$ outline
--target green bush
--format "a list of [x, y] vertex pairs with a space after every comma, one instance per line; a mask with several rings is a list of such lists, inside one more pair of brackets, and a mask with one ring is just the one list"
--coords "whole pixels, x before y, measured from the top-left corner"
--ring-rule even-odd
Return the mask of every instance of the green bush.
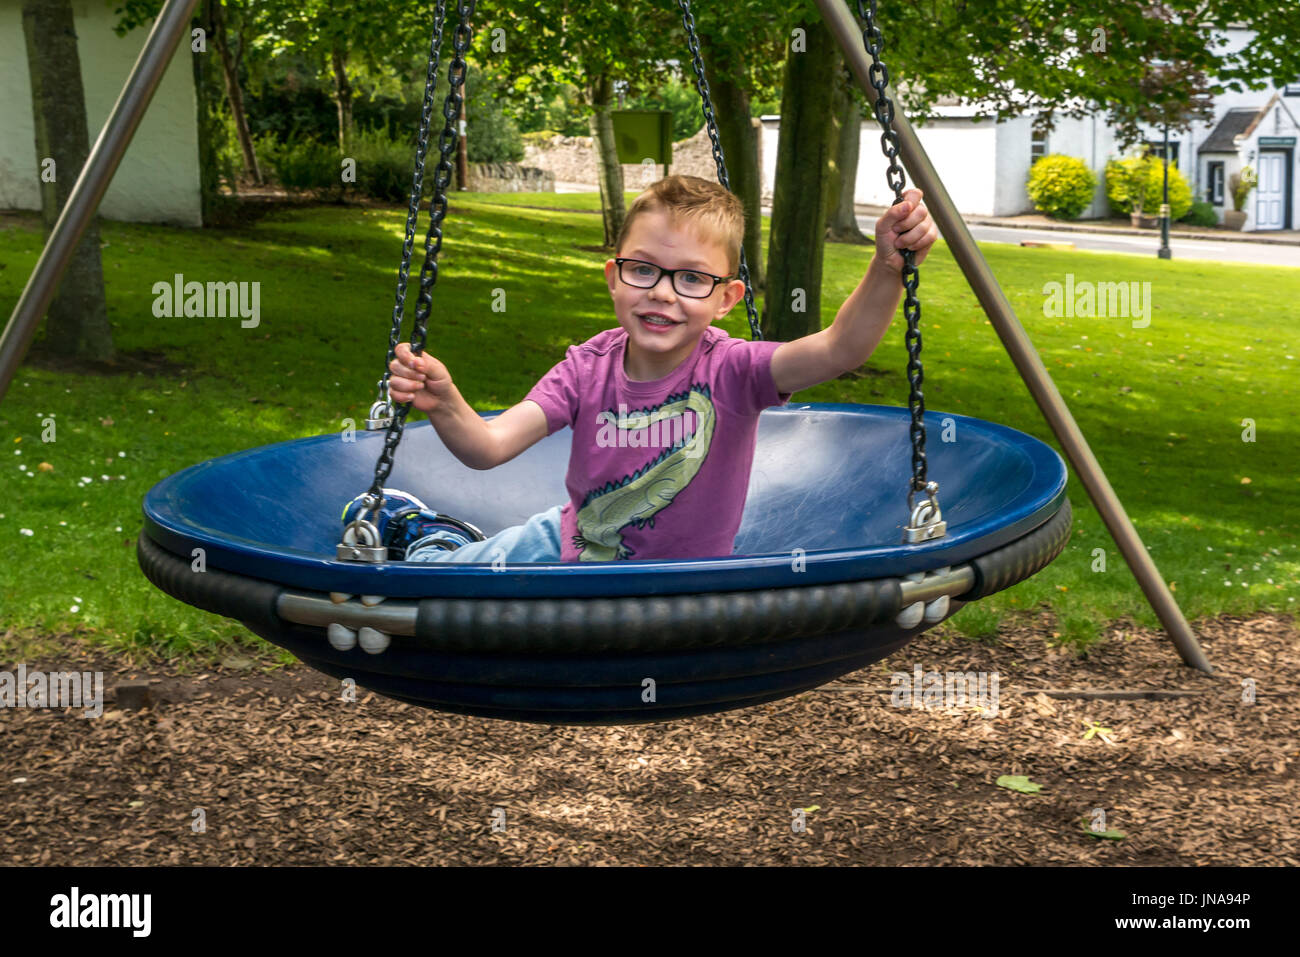
[[269, 171], [285, 190], [304, 190], [340, 196], [343, 189], [341, 159], [338, 149], [331, 144], [324, 144], [313, 138], [305, 138], [282, 144], [268, 134], [256, 140], [259, 161], [265, 172]]
[[551, 138], [559, 134], [554, 130], [544, 129], [522, 134], [522, 139], [525, 145], [529, 145], [541, 147], [545, 145]]
[[[466, 115], [467, 158], [469, 163], [502, 162], [516, 162], [524, 158], [524, 145], [518, 125], [506, 112], [505, 94], [497, 77], [482, 72], [472, 64], [467, 67], [465, 84], [470, 93], [465, 105]], [[437, 137], [431, 136], [430, 151], [436, 153]], [[439, 109], [434, 115], [441, 129], [442, 116]]]
[[1196, 201], [1191, 204], [1190, 211], [1180, 220], [1194, 226], [1209, 227], [1218, 225], [1218, 216], [1212, 204], [1204, 201]]
[[1142, 194], [1142, 184], [1145, 180], [1145, 166], [1148, 161], [1144, 147], [1142, 154], [1117, 160], [1108, 161], [1104, 170], [1105, 190], [1112, 215], [1126, 215], [1136, 208], [1134, 200]]
[[210, 173], [220, 182], [232, 188], [244, 172], [242, 147], [239, 142], [234, 121], [228, 110], [215, 117], [211, 127], [210, 141], [211, 150], [208, 160], [211, 164]]
[[[1140, 199], [1140, 206], [1145, 216], [1157, 216], [1163, 193], [1163, 164], [1158, 158], [1148, 155], [1108, 161], [1105, 169], [1107, 196], [1113, 212], [1126, 216], [1135, 209], [1135, 200]], [[1179, 171], [1176, 164], [1170, 163], [1169, 168], [1169, 196], [1171, 219], [1178, 220], [1188, 213], [1193, 202], [1190, 186]]]
[[1036, 208], [1051, 217], [1063, 219], [1076, 219], [1091, 202], [1098, 179], [1081, 159], [1060, 154], [1050, 154], [1039, 159], [1032, 166], [1027, 185], [1027, 191]]
[[[355, 190], [376, 199], [399, 204], [409, 202], [413, 181], [415, 148], [414, 136], [409, 144], [403, 139], [390, 137], [384, 130], [358, 132], [354, 134], [350, 153], [357, 163]], [[436, 139], [431, 135], [429, 153], [426, 157], [424, 177], [424, 193], [430, 192], [437, 161]]]

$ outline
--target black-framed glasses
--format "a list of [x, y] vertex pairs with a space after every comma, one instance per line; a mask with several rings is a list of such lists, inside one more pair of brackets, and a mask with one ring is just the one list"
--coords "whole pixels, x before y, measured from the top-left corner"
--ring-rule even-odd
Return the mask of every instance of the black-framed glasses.
[[616, 257], [615, 262], [619, 269], [620, 278], [629, 285], [640, 288], [652, 288], [658, 284], [662, 274], [668, 274], [676, 293], [689, 298], [707, 298], [712, 294], [717, 284], [726, 282], [736, 277], [719, 277], [698, 270], [688, 269], [669, 270], [645, 261]]

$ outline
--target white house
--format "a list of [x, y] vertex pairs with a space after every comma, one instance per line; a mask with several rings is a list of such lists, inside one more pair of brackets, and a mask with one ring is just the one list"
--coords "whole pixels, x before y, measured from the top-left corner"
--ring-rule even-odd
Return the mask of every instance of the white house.
[[[201, 226], [197, 107], [189, 43], [183, 44], [170, 64], [103, 199], [99, 213], [107, 219]], [[39, 178], [41, 167], [35, 146], [31, 88], [21, 13], [22, 0], [0, 0], [0, 209], [40, 210]], [[119, 37], [113, 31], [113, 5], [99, 0], [74, 0], [73, 5], [90, 141], [94, 143], [144, 43], [148, 30], [144, 26]], [[56, 175], [75, 175], [75, 171], [56, 170]]]
[[[926, 120], [909, 117], [922, 144], [960, 212], [971, 215], [1012, 215], [1035, 211], [1025, 189], [1031, 163], [1050, 152], [1082, 158], [1097, 175], [1098, 185], [1091, 205], [1080, 218], [1097, 218], [1109, 215], [1103, 178], [1106, 162], [1121, 155], [1113, 133], [1102, 119], [1059, 117], [1055, 128], [1044, 138], [1034, 133], [1030, 114], [997, 123], [977, 105], [939, 105]], [[1229, 178], [1248, 164], [1256, 170], [1260, 184], [1247, 200], [1245, 230], [1300, 229], [1300, 191], [1297, 186], [1300, 127], [1300, 77], [1296, 82], [1285, 86], [1225, 93], [1214, 99], [1214, 121], [1170, 136], [1170, 157], [1190, 183], [1194, 198], [1211, 202], [1219, 213], [1233, 208], [1228, 188]], [[894, 201], [885, 179], [887, 163], [880, 149], [880, 128], [873, 118], [863, 122], [855, 200], [863, 204], [888, 205]], [[765, 194], [770, 194], [775, 177], [779, 116], [764, 116], [762, 158]], [[1249, 40], [1250, 31], [1229, 28], [1224, 50], [1237, 50]], [[1163, 130], [1148, 128], [1146, 139], [1157, 157], [1163, 153]]]

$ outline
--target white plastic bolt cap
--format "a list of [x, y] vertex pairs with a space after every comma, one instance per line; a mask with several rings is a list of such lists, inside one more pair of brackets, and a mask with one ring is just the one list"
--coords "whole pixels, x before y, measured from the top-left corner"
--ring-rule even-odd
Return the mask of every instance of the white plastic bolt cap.
[[357, 645], [357, 632], [339, 623], [332, 623], [328, 626], [327, 635], [330, 645], [340, 651], [349, 651]]
[[913, 628], [920, 624], [925, 612], [925, 603], [919, 601], [911, 604], [898, 613], [895, 620], [900, 627], [907, 629]]
[[360, 630], [358, 636], [359, 644], [364, 651], [370, 654], [378, 654], [386, 650], [391, 642], [390, 635], [367, 626], [363, 626]]
[[949, 596], [944, 595], [926, 604], [924, 614], [924, 620], [929, 623], [935, 623], [944, 619], [948, 612], [950, 601]]

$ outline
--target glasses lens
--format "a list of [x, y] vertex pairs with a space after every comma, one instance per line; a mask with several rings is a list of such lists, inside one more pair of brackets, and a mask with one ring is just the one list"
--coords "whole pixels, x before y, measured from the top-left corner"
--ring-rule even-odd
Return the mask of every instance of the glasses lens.
[[624, 261], [621, 266], [621, 275], [624, 281], [632, 285], [644, 288], [648, 288], [656, 285], [660, 277], [659, 267], [647, 263], [632, 261]]
[[674, 277], [674, 285], [677, 292], [684, 296], [694, 298], [702, 298], [708, 296], [713, 289], [714, 285], [712, 278], [702, 273], [687, 271], [676, 273]]

